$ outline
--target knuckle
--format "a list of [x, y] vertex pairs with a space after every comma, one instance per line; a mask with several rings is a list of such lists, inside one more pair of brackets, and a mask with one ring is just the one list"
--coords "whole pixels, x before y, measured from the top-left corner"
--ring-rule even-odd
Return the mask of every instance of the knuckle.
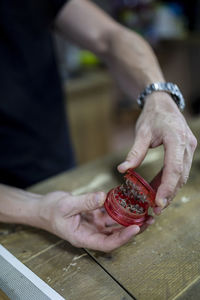
[[127, 160], [130, 160], [134, 157], [138, 157], [139, 155], [139, 151], [138, 150], [134, 148], [135, 149], [132, 149], [129, 153], [127, 157]]
[[166, 188], [167, 196], [168, 194], [167, 199], [171, 199], [171, 198], [175, 191], [175, 186], [174, 185], [170, 185]]
[[185, 145], [187, 139], [187, 135], [186, 131], [182, 128], [177, 128], [179, 129], [175, 129], [173, 132], [169, 132], [169, 139], [170, 139], [181, 145]]
[[172, 188], [168, 188], [167, 193], [167, 198], [168, 200], [173, 198], [174, 194], [175, 194], [175, 190]]
[[185, 175], [182, 180], [182, 185], [186, 184], [188, 180], [189, 176], [190, 175]]
[[180, 176], [182, 174], [183, 170], [183, 165], [179, 163], [180, 164], [175, 165], [173, 171], [174, 174], [178, 176]]
[[149, 129], [149, 128], [143, 125], [138, 129], [137, 133], [137, 137], [142, 138], [146, 138], [147, 136], [147, 132]]
[[185, 140], [187, 135], [185, 130], [181, 129], [179, 132], [179, 137], [180, 135], [181, 140]]
[[87, 210], [88, 208], [88, 210], [92, 208], [93, 206], [94, 208], [94, 194], [88, 194], [86, 199], [85, 206]]
[[197, 145], [197, 140], [195, 136], [191, 136], [190, 139], [190, 146], [194, 151], [196, 149]]

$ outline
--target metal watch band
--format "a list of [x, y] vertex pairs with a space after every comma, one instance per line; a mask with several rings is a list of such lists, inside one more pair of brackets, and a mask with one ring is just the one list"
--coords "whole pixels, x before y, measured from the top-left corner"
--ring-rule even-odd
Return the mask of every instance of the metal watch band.
[[153, 83], [147, 86], [143, 92], [141, 93], [137, 99], [137, 103], [142, 109], [145, 103], [145, 98], [152, 93], [156, 91], [163, 91], [169, 93], [172, 97], [172, 98], [175, 102], [181, 111], [183, 111], [185, 106], [185, 101], [182, 94], [179, 89], [177, 85], [169, 82], [165, 83], [159, 82], [155, 82], [157, 83]]

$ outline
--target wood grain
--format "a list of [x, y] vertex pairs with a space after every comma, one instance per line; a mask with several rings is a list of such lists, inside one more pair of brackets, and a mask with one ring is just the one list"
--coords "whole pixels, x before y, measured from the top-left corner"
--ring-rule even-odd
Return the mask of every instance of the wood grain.
[[10, 298], [8, 298], [8, 297], [0, 288], [0, 299], [3, 300], [10, 300]]
[[[190, 284], [200, 275], [200, 256], [199, 252], [200, 240], [200, 232], [199, 234], [200, 222], [199, 214], [200, 192], [199, 178], [200, 164], [199, 151], [196, 153], [189, 182], [181, 191], [168, 209], [165, 210], [161, 216], [156, 218], [156, 223], [128, 244], [108, 255], [91, 251], [88, 251], [100, 265], [101, 265], [129, 291], [137, 299], [173, 299], [184, 291], [187, 286], [191, 288]], [[81, 186], [89, 187], [87, 191], [98, 190], [107, 190], [117, 184], [118, 179], [113, 171], [116, 165], [122, 158], [124, 154], [114, 156], [89, 164], [78, 169], [49, 180], [30, 189], [35, 192], [44, 193], [57, 189], [74, 190]], [[145, 178], [149, 179], [153, 177], [162, 165], [162, 154], [160, 148], [152, 152], [139, 171]], [[87, 185], [99, 174], [109, 174], [110, 178], [107, 182], [91, 188]], [[193, 128], [197, 135], [199, 132], [199, 123], [195, 122]]]
[[[3, 228], [1, 232], [0, 242], [51, 286], [68, 299], [123, 299], [131, 299], [131, 295], [138, 300], [186, 299], [187, 295], [193, 295], [195, 300], [199, 298], [198, 287], [200, 272], [200, 235], [199, 231], [200, 225], [199, 210], [200, 196], [200, 182], [199, 178], [200, 164], [200, 149], [196, 153], [189, 182], [181, 191], [168, 209], [160, 216], [156, 218], [156, 223], [128, 244], [109, 254], [104, 254], [88, 250], [88, 255], [83, 249], [77, 249], [53, 236], [45, 232], [30, 228], [22, 227], [15, 231], [13, 227]], [[108, 190], [117, 184], [121, 180], [116, 172], [116, 165], [125, 157], [125, 152], [119, 155], [112, 155], [76, 169], [62, 174], [30, 188], [31, 191], [43, 194], [54, 190], [79, 191]], [[152, 151], [139, 171], [146, 178], [152, 178], [162, 165], [162, 154], [159, 148]], [[193, 130], [199, 135], [199, 127], [195, 125]]]
[[22, 226], [18, 231], [1, 237], [1, 244], [5, 247], [36, 274], [60, 294], [67, 299], [71, 299], [76, 300], [80, 299], [80, 294], [82, 299], [103, 299], [107, 300], [111, 299], [126, 300], [132, 299], [132, 297], [125, 291], [97, 264], [94, 261], [83, 249], [78, 249], [50, 234], [46, 232]]
[[67, 111], [71, 134], [73, 144], [78, 163], [83, 163], [104, 155], [109, 152], [109, 139], [111, 135], [113, 108], [113, 90], [111, 78], [107, 72], [103, 71], [89, 73], [78, 79], [72, 79], [68, 81], [66, 89], [67, 91]]

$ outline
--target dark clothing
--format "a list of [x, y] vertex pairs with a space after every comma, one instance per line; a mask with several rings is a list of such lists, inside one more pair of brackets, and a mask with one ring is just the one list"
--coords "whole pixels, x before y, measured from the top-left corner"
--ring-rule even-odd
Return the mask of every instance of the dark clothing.
[[72, 150], [66, 121], [65, 110], [60, 80], [55, 59], [51, 28], [54, 19], [57, 13], [66, 0], [1, 0], [0, 3], [0, 182], [24, 188], [28, 186], [74, 166], [74, 159]]

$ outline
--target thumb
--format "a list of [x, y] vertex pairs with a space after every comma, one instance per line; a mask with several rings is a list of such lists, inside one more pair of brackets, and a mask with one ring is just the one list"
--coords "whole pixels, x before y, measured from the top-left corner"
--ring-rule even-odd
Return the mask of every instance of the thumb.
[[150, 145], [151, 139], [150, 135], [144, 136], [144, 134], [140, 134], [140, 132], [137, 132], [135, 139], [134, 144], [127, 156], [126, 160], [118, 166], [118, 171], [122, 173], [126, 172], [129, 168], [135, 168], [139, 166], [145, 157], [147, 153], [148, 149]]
[[103, 192], [99, 192], [95, 193], [90, 193], [82, 195], [76, 196], [74, 200], [73, 201], [73, 205], [72, 210], [73, 214], [77, 214], [79, 213], [88, 211], [96, 209], [100, 207], [104, 204], [106, 198], [106, 194]]

